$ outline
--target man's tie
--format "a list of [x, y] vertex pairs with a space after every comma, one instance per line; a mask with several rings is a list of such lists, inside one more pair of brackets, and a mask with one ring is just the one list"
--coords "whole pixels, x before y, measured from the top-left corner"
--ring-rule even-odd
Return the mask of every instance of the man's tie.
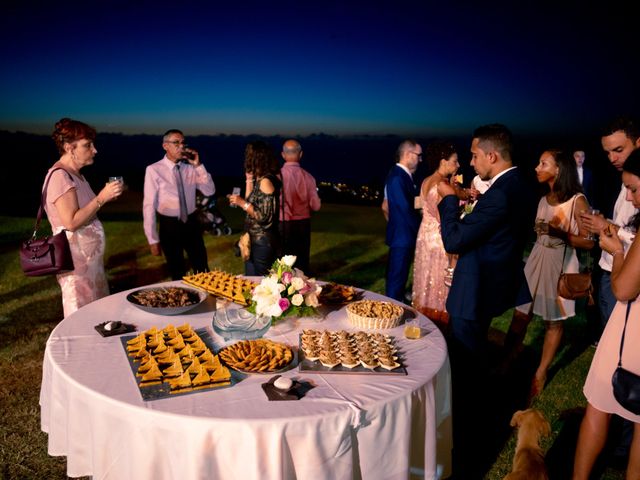
[[178, 193], [180, 210], [179, 217], [180, 221], [186, 223], [188, 215], [185, 195], [184, 188], [180, 171], [180, 165], [176, 164], [174, 167], [174, 172]]

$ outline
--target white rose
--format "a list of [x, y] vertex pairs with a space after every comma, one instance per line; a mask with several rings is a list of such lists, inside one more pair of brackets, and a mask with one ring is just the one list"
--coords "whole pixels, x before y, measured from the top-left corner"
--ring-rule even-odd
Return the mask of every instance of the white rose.
[[309, 293], [305, 298], [305, 305], [309, 306], [310, 307], [318, 307], [319, 305], [318, 297], [316, 293]]
[[294, 255], [286, 255], [281, 258], [281, 262], [285, 264], [286, 266], [291, 267], [293, 266], [296, 261], [297, 257]]
[[294, 294], [291, 299], [291, 303], [295, 306], [301, 306], [304, 301], [304, 297], [300, 294]]
[[305, 284], [304, 280], [302, 278], [298, 277], [294, 277], [293, 279], [292, 277], [291, 286], [297, 291], [303, 288]]

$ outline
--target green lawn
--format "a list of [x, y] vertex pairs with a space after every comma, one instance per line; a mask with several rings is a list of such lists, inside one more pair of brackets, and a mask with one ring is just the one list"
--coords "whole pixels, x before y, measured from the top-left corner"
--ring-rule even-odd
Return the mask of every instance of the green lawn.
[[[38, 399], [44, 346], [49, 333], [62, 318], [62, 309], [59, 289], [53, 277], [27, 278], [20, 271], [17, 256], [18, 242], [29, 235], [33, 219], [0, 217], [0, 379], [0, 410], [3, 414], [0, 423], [0, 478], [65, 478], [65, 459], [47, 456], [47, 436], [40, 431]], [[313, 273], [320, 279], [340, 282], [382, 293], [387, 249], [384, 244], [384, 220], [379, 208], [327, 204], [313, 219], [312, 262]], [[556, 361], [547, 388], [534, 404], [546, 414], [552, 424], [554, 434], [543, 443], [552, 458], [565, 463], [571, 461], [575, 440], [571, 433], [576, 417], [573, 409], [584, 406], [582, 387], [594, 350], [586, 344], [584, 316], [579, 315], [566, 322], [565, 341]], [[112, 292], [119, 291], [168, 279], [164, 272], [163, 259], [150, 255], [142, 229], [139, 197], [130, 192], [127, 201], [107, 205], [100, 214], [107, 233], [107, 249], [105, 261]], [[205, 239], [211, 268], [218, 268], [235, 273], [242, 273], [242, 262], [232, 254], [232, 246], [238, 237], [237, 233], [231, 236], [216, 237], [206, 234]], [[529, 329], [520, 377], [513, 385], [527, 384], [540, 352], [542, 333], [541, 321], [533, 321]], [[507, 419], [506, 435], [500, 439], [500, 450], [486, 479], [501, 479], [510, 469], [515, 440], [508, 429]], [[508, 312], [494, 321], [490, 338], [498, 345], [512, 313]], [[222, 208], [223, 212], [236, 232], [241, 228], [243, 211], [236, 209]], [[622, 479], [621, 472], [609, 469], [603, 479]], [[514, 394], [513, 409], [522, 408], [524, 403]]]

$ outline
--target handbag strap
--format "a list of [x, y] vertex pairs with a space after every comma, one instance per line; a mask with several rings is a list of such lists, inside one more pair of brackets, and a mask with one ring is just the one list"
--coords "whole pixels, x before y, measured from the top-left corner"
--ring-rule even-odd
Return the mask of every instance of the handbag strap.
[[[569, 234], [571, 229], [571, 225], [572, 221], [573, 221], [575, 204], [577, 200], [579, 194], [575, 194], [571, 209], [571, 212], [569, 218], [569, 230], [567, 233]], [[564, 242], [564, 250], [562, 259], [561, 270], [560, 274], [564, 273], [564, 266], [568, 242]], [[587, 250], [587, 254], [590, 258], [590, 250]]]
[[41, 222], [44, 211], [45, 211], [44, 206], [46, 202], [48, 185], [50, 180], [53, 173], [58, 170], [62, 170], [68, 175], [70, 180], [73, 182], [73, 179], [71, 175], [67, 170], [62, 167], [56, 167], [50, 171], [47, 177], [42, 191], [41, 200], [37, 215], [33, 233], [32, 238], [35, 238]]
[[623, 350], [625, 334], [626, 330], [627, 322], [629, 315], [632, 302], [633, 304], [633, 299], [627, 303], [627, 308], [625, 317], [625, 321], [621, 338], [619, 356], [618, 367], [621, 367], [622, 354]]

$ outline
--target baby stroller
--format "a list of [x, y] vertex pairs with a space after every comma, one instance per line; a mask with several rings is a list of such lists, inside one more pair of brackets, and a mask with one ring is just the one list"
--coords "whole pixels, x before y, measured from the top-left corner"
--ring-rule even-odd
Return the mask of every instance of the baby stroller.
[[196, 192], [196, 209], [198, 214], [197, 218], [202, 227], [203, 230], [215, 236], [228, 235], [232, 235], [232, 229], [227, 223], [225, 218], [216, 206], [216, 200], [214, 196], [204, 196], [198, 189]]

